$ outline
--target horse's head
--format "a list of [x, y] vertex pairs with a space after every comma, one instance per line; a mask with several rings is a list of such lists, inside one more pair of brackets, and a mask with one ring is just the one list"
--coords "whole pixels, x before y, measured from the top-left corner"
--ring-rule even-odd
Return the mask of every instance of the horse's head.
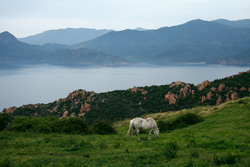
[[154, 131], [155, 136], [158, 138], [159, 138], [159, 128], [157, 127], [153, 129]]

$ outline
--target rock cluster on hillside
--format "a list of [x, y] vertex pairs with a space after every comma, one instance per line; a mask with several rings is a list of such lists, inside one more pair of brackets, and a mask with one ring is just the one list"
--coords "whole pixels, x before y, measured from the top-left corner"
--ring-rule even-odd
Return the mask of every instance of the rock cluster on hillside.
[[169, 85], [156, 86], [136, 87], [127, 90], [111, 91], [113, 92], [101, 93], [90, 92], [83, 90], [77, 90], [69, 94], [66, 98], [62, 98], [49, 104], [44, 104], [26, 105], [19, 107], [12, 107], [4, 110], [4, 112], [12, 114], [15, 116], [25, 115], [32, 116], [55, 116], [63, 118], [70, 117], [83, 117], [88, 121], [92, 122], [97, 119], [119, 120], [140, 116], [146, 113], [162, 112], [176, 110], [184, 108], [190, 108], [199, 105], [214, 105], [229, 101], [232, 101], [250, 95], [250, 69], [249, 71], [222, 79], [213, 81], [205, 81], [197, 85], [184, 83], [180, 81], [178, 81]]

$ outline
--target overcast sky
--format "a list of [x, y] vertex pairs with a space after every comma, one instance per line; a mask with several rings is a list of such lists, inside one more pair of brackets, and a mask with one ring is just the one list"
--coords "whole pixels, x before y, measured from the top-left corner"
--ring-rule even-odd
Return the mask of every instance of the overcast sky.
[[17, 37], [23, 37], [40, 33], [47, 30], [63, 28], [85, 28], [108, 29], [120, 30], [127, 29], [133, 29], [138, 27], [142, 27], [148, 29], [155, 29], [166, 26], [171, 26], [181, 24], [194, 19], [213, 20], [220, 18], [231, 20], [250, 19], [250, 0], [0, 0], [0, 32], [8, 31]]

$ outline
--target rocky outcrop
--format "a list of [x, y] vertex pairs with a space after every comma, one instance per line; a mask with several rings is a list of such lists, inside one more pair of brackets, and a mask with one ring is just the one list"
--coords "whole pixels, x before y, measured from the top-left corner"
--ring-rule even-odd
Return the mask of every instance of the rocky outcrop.
[[246, 91], [247, 90], [244, 86], [240, 88], [240, 91]]
[[186, 85], [185, 86], [185, 87], [180, 89], [180, 97], [185, 97], [191, 93], [194, 94], [194, 90], [191, 90], [191, 86], [188, 84]]
[[222, 92], [225, 87], [225, 84], [220, 84], [218, 88], [218, 91], [221, 92]]
[[220, 95], [216, 102], [218, 104], [224, 103], [223, 102], [223, 101], [221, 97]]
[[173, 83], [168, 87], [171, 88], [181, 85], [182, 87], [184, 85], [183, 82], [179, 81], [178, 81], [174, 83]]
[[11, 107], [6, 109], [3, 111], [9, 114], [11, 114], [18, 108], [15, 107]]
[[238, 94], [237, 92], [233, 92], [231, 95], [231, 100], [233, 101], [239, 99]]
[[64, 112], [61, 118], [67, 118], [69, 112], [67, 110], [65, 111]]
[[[165, 96], [165, 101], [168, 101], [170, 105], [171, 104], [176, 104], [177, 99], [186, 97], [187, 96], [191, 94], [193, 95], [194, 94], [194, 90], [192, 90], [190, 85], [189, 84], [185, 84], [179, 81], [176, 82], [172, 84], [171, 84], [169, 88], [173, 88], [171, 89], [176, 90], [179, 92], [177, 93], [172, 93], [170, 90]], [[179, 86], [182, 86], [180, 89]]]
[[135, 86], [135, 87], [128, 89], [130, 91], [136, 93], [139, 91], [141, 92], [145, 90], [139, 88]]
[[212, 86], [211, 91], [215, 91], [214, 92], [217, 90], [214, 86], [213, 88]]
[[178, 95], [174, 94], [170, 92], [167, 92], [169, 93], [165, 95], [165, 101], [168, 101], [170, 105], [171, 104], [175, 104], [177, 99], [179, 98]]
[[199, 91], [203, 90], [205, 88], [211, 84], [209, 81], [206, 81], [202, 82], [202, 83], [197, 85]]
[[208, 100], [211, 100], [213, 95], [212, 91], [211, 93], [210, 91], [206, 96], [207, 101]]
[[203, 103], [206, 99], [206, 97], [205, 96], [201, 96], [201, 102]]

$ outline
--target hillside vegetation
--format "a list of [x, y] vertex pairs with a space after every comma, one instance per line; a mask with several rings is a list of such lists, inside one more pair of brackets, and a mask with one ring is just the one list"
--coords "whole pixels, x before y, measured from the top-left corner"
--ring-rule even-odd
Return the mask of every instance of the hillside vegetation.
[[137, 141], [135, 135], [131, 138], [126, 137], [129, 123], [129, 119], [115, 123], [114, 126], [117, 132], [116, 134], [104, 135], [78, 133], [72, 134], [49, 132], [51, 133], [19, 132], [11, 131], [12, 124], [6, 129], [0, 132], [0, 166], [23, 166], [27, 167], [42, 166], [122, 166], [168, 166], [172, 167], [177, 166], [187, 167], [195, 166], [199, 167], [218, 166], [250, 166], [250, 136], [249, 132], [250, 126], [250, 98], [248, 97], [231, 102], [231, 101], [213, 107], [209, 106], [198, 107], [190, 109], [145, 115], [145, 117], [151, 116], [159, 122], [171, 123], [187, 114], [199, 115], [204, 120], [195, 124], [180, 128], [173, 129], [167, 132], [160, 133], [160, 138], [152, 137], [152, 142], [147, 141], [147, 133], [140, 134], [141, 138], [141, 142]]
[[4, 112], [9, 113], [15, 116], [54, 116], [63, 118], [70, 117], [78, 117], [85, 118], [87, 123], [91, 124], [98, 119], [105, 119], [113, 122], [146, 114], [180, 110], [186, 108], [192, 108], [197, 106], [212, 105], [220, 104], [227, 101], [232, 101], [244, 97], [249, 96], [250, 92], [250, 71], [249, 71], [218, 80], [210, 82], [209, 81], [205, 81], [197, 85], [184, 83], [179, 81], [168, 85], [156, 86], [136, 87], [126, 90], [119, 90], [110, 92], [102, 93], [89, 92], [84, 90], [77, 90], [69, 94], [68, 97], [60, 99], [48, 104], [25, 105], [18, 108], [12, 107], [4, 110]]

